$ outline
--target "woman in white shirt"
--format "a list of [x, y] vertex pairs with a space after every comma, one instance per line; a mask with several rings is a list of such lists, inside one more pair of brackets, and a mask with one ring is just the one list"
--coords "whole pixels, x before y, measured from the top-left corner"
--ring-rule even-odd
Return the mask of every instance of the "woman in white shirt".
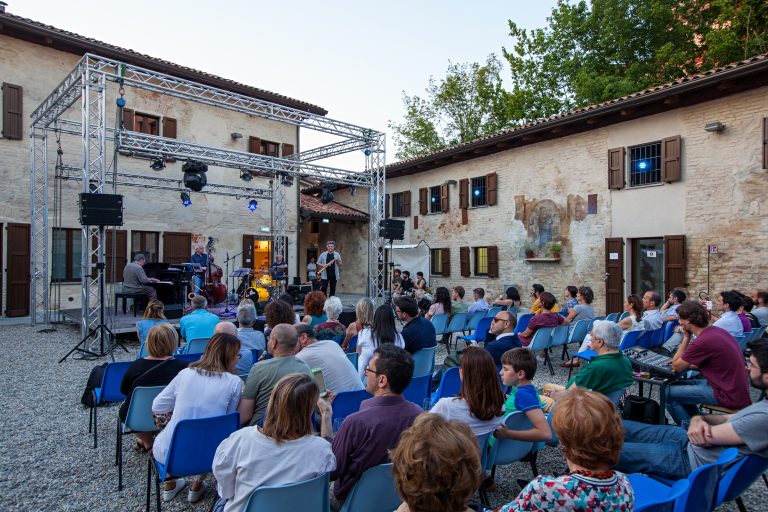
[[[223, 499], [216, 505], [221, 507], [221, 501], [226, 500], [223, 511], [242, 511], [254, 489], [264, 486], [285, 485], [304, 481], [335, 469], [336, 461], [329, 442], [325, 439], [332, 436], [331, 411], [327, 403], [319, 398], [319, 390], [313, 379], [309, 375], [295, 373], [286, 375], [275, 386], [272, 392], [263, 427], [246, 427], [234, 433], [220, 444], [214, 457], [213, 472], [217, 480], [219, 496]], [[311, 414], [317, 405], [321, 415], [321, 436], [312, 436]]]
[[358, 372], [362, 381], [365, 377], [365, 370], [377, 347], [384, 343], [392, 343], [403, 349], [405, 345], [402, 335], [397, 332], [395, 325], [394, 309], [388, 305], [381, 305], [375, 310], [372, 328], [364, 329], [358, 333], [358, 338], [356, 350], [359, 354], [358, 359]]
[[492, 357], [485, 349], [475, 346], [470, 346], [464, 350], [461, 356], [459, 373], [461, 381], [461, 387], [459, 393], [456, 397], [441, 398], [433, 407], [430, 412], [437, 414], [448, 420], [458, 420], [468, 424], [473, 433], [478, 436], [492, 432], [503, 422], [503, 416], [504, 398], [496, 368]]
[[[153, 400], [152, 411], [156, 417], [163, 418], [171, 417], [164, 429], [158, 434], [153, 446], [153, 456], [159, 462], [165, 464], [170, 441], [176, 424], [181, 420], [211, 417], [237, 411], [242, 389], [242, 380], [232, 373], [239, 359], [240, 342], [236, 336], [225, 334], [216, 334], [210, 340], [201, 359], [180, 372], [162, 392]], [[163, 496], [164, 501], [171, 501], [187, 483], [184, 478], [166, 480]], [[200, 475], [191, 483], [187, 500], [192, 503], [197, 502], [204, 492], [203, 481], [206, 475]]]

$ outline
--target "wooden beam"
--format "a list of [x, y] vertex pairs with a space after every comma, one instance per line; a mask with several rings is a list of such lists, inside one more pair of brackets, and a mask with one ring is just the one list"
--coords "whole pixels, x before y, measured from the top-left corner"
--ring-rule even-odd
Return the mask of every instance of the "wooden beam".
[[595, 116], [587, 119], [586, 122], [589, 125], [594, 125], [598, 123], [599, 123], [600, 119], [599, 117]]
[[673, 95], [664, 99], [663, 103], [666, 105], [674, 105], [678, 103], [680, 99], [679, 95]]
[[717, 88], [720, 92], [721, 91], [727, 90], [732, 88], [736, 85], [733, 81], [729, 80], [718, 84]]
[[635, 109], [633, 108], [625, 108], [627, 109], [623, 109], [620, 111], [620, 115], [624, 117], [632, 115], [635, 113]]

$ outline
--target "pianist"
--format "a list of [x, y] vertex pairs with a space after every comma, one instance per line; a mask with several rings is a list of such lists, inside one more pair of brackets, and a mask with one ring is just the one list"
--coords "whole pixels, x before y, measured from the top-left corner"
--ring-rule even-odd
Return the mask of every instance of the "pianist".
[[149, 300], [153, 300], [157, 298], [157, 293], [155, 289], [147, 283], [155, 283], [159, 280], [152, 278], [148, 278], [143, 268], [146, 262], [145, 256], [141, 253], [137, 253], [134, 257], [134, 261], [127, 264], [123, 272], [123, 291], [131, 293], [142, 293], [146, 294]]

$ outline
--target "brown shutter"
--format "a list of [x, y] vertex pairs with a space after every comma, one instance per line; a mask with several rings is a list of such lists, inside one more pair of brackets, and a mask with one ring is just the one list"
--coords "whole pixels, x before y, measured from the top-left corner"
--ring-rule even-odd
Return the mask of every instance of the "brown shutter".
[[678, 287], [687, 288], [686, 275], [686, 260], [685, 235], [678, 235], [674, 236], [664, 236], [664, 260], [665, 269], [664, 273], [665, 279], [665, 296], [668, 296], [673, 289]]
[[419, 217], [417, 215], [413, 217], [413, 227], [414, 229], [418, 229], [418, 221]]
[[663, 139], [661, 144], [662, 172], [662, 181], [670, 183], [681, 180], [681, 140], [680, 135]]
[[391, 195], [386, 193], [385, 198], [385, 219], [390, 217], [390, 209]]
[[459, 207], [462, 209], [467, 209], [469, 206], [468, 196], [469, 186], [469, 181], [467, 178], [459, 180]]
[[253, 269], [254, 267], [253, 257], [254, 237], [253, 235], [243, 234], [242, 251], [242, 267], [247, 268]]
[[428, 189], [426, 188], [419, 188], [419, 210], [421, 215], [427, 215], [429, 211], [429, 201], [428, 203], [429, 198]]
[[446, 213], [449, 209], [449, 186], [446, 184], [440, 186], [441, 199], [441, 212]]
[[261, 154], [261, 139], [256, 137], [250, 136], [249, 139], [248, 152], [257, 154]]
[[403, 192], [403, 217], [410, 217], [411, 213], [411, 194], [410, 190]]
[[29, 315], [30, 295], [30, 224], [8, 224], [6, 228], [7, 232], [6, 260], [6, 316], [15, 317]]
[[461, 209], [461, 224], [463, 225], [467, 225], [468, 223], [468, 210], [466, 209]]
[[135, 131], [135, 114], [133, 109], [123, 108], [123, 128], [128, 131]]
[[442, 251], [442, 261], [441, 259], [442, 266], [441, 271], [441, 275], [445, 277], [450, 276], [450, 248], [444, 248], [440, 251]]
[[499, 275], [499, 271], [498, 250], [497, 246], [487, 246], [488, 266], [488, 277], [493, 278], [497, 278]]
[[768, 169], [768, 117], [763, 119], [763, 143], [762, 147], [763, 161], [763, 169]]
[[294, 145], [292, 144], [283, 143], [282, 146], [282, 157], [286, 157], [290, 156], [294, 154]]
[[623, 189], [625, 186], [625, 147], [608, 149], [608, 189]]
[[23, 114], [23, 90], [21, 86], [5, 83], [2, 86], [3, 114], [3, 121], [2, 136], [7, 139], [20, 140], [23, 138], [23, 126], [22, 122]]
[[468, 277], [471, 275], [470, 270], [470, 247], [460, 247], [460, 273], [462, 277]]
[[163, 137], [174, 139], [178, 138], [177, 137], [177, 120], [173, 118], [165, 117], [163, 119]]
[[497, 204], [497, 173], [491, 173], [486, 175], [486, 188], [487, 186], [486, 199], [487, 205], [491, 206]]

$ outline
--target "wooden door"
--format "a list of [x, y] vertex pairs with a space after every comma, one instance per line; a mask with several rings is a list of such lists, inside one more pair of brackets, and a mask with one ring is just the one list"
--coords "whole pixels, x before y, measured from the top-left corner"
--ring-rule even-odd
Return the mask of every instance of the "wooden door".
[[190, 262], [192, 251], [191, 241], [192, 237], [191, 233], [179, 233], [167, 232], [163, 234], [164, 249], [163, 247], [163, 262], [171, 264], [178, 264]]
[[606, 314], [623, 311], [624, 273], [624, 242], [622, 238], [607, 238], [605, 241], [605, 264]]
[[242, 267], [253, 269], [253, 260], [254, 246], [255, 236], [251, 235], [243, 234], [242, 255], [242, 260], [241, 258]]
[[688, 284], [686, 281], [686, 256], [685, 235], [677, 235], [675, 236], [664, 236], [664, 246], [665, 250], [664, 259], [664, 297], [668, 297], [670, 292], [676, 288], [687, 288]]
[[6, 270], [7, 274], [6, 283], [6, 317], [29, 316], [30, 294], [30, 226], [26, 224], [7, 224], [7, 265]]

